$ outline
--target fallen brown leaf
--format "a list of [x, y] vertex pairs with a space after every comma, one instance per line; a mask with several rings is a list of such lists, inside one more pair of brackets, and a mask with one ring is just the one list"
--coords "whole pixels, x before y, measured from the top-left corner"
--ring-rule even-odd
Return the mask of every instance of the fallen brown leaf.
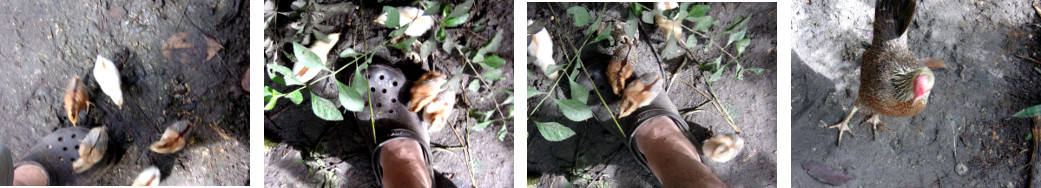
[[223, 47], [218, 42], [198, 31], [185, 31], [173, 35], [166, 39], [161, 49], [163, 56], [173, 61], [188, 64], [208, 61], [214, 57]]

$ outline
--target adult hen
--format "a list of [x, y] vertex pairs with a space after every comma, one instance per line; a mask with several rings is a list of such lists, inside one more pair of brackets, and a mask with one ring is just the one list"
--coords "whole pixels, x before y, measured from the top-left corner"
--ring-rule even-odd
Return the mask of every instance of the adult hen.
[[842, 133], [850, 130], [847, 124], [852, 116], [861, 106], [869, 108], [871, 116], [867, 122], [873, 124], [873, 133], [880, 122], [880, 115], [895, 117], [909, 117], [919, 114], [926, 106], [935, 79], [931, 69], [918, 60], [908, 48], [905, 33], [912, 20], [916, 6], [916, 2], [912, 0], [878, 0], [876, 4], [874, 28], [872, 45], [863, 54], [861, 62], [861, 75], [858, 96], [852, 110], [841, 123], [827, 127], [839, 129], [839, 135], [838, 142], [841, 142]]

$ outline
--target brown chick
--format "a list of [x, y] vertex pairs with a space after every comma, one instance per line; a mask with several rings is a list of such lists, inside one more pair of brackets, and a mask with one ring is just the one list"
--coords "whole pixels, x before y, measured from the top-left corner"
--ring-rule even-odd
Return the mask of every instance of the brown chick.
[[452, 113], [454, 109], [454, 105], [456, 102], [455, 96], [455, 92], [445, 91], [438, 95], [438, 97], [426, 106], [422, 117], [425, 124], [429, 124], [428, 129], [429, 132], [435, 132], [439, 131], [444, 128], [447, 124], [448, 118]]
[[727, 134], [723, 135], [716, 135], [705, 141], [702, 150], [705, 156], [714, 161], [719, 162], [726, 162], [733, 159], [740, 153], [744, 146], [744, 142], [742, 138], [735, 134]]
[[186, 145], [188, 137], [192, 127], [191, 123], [184, 120], [175, 122], [168, 127], [167, 128], [159, 141], [155, 142], [149, 147], [152, 151], [163, 154], [168, 154], [176, 152], [182, 149]]
[[[640, 76], [641, 80], [633, 80], [625, 90], [621, 100], [622, 100], [619, 107], [619, 118], [628, 116], [640, 107], [646, 106], [652, 102], [657, 95], [661, 93], [663, 83], [659, 81], [661, 76], [648, 73]], [[652, 76], [656, 76], [653, 80], [649, 79]], [[644, 82], [648, 82], [650, 84], [644, 84]]]
[[660, 14], [655, 14], [655, 22], [658, 27], [663, 33], [668, 41], [669, 37], [676, 40], [682, 45], [686, 46], [683, 34], [683, 29], [680, 24], [681, 22], [671, 20], [665, 17]]
[[90, 104], [86, 88], [82, 80], [78, 76], [74, 76], [69, 82], [66, 88], [64, 99], [64, 107], [67, 113], [69, 120], [75, 127], [79, 117], [80, 111], [87, 109]]
[[609, 62], [607, 69], [607, 78], [615, 95], [619, 95], [626, 88], [625, 84], [627, 79], [631, 77], [634, 69], [633, 64], [636, 58], [630, 58], [630, 55], [634, 53], [633, 44], [627, 44], [616, 47], [612, 58]]
[[78, 151], [80, 158], [73, 162], [73, 168], [76, 173], [81, 173], [89, 169], [94, 165], [101, 161], [107, 149], [109, 140], [105, 126], [92, 128], [81, 142]]
[[423, 74], [415, 83], [410, 90], [411, 96], [411, 100], [408, 106], [408, 110], [412, 112], [419, 112], [424, 107], [433, 101], [443, 89], [440, 87], [447, 81], [445, 75], [437, 71], [430, 71]]
[[[878, 0], [876, 4], [874, 28], [874, 37], [871, 47], [864, 52], [861, 63], [861, 73], [858, 97], [849, 115], [840, 123], [828, 128], [839, 128], [839, 143], [843, 132], [850, 131], [847, 124], [851, 117], [862, 106], [869, 108], [872, 115], [867, 122], [873, 124], [873, 134], [880, 122], [880, 115], [895, 117], [908, 117], [916, 115], [925, 108], [935, 79], [931, 69], [918, 60], [908, 48], [907, 41], [905, 33], [913, 17], [917, 3], [912, 0]], [[942, 61], [934, 59], [927, 59], [926, 63], [935, 68], [942, 67]]]

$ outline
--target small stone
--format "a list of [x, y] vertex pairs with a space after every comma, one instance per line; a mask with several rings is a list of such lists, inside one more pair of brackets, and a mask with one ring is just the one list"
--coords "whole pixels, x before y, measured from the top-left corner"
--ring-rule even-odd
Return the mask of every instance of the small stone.
[[958, 163], [956, 166], [956, 173], [960, 175], [964, 175], [968, 172], [968, 168], [965, 164], [961, 163]]

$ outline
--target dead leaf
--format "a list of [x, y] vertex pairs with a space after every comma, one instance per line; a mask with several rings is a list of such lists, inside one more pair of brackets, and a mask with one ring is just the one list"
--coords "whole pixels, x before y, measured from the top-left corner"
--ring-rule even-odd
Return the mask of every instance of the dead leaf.
[[223, 47], [218, 42], [198, 31], [185, 31], [173, 35], [166, 39], [161, 49], [164, 56], [172, 61], [188, 64], [208, 61], [214, 57]]
[[837, 170], [814, 161], [803, 161], [801, 164], [810, 176], [817, 180], [830, 185], [840, 185], [845, 183], [854, 178], [853, 177], [845, 174], [844, 172]]
[[923, 61], [923, 62], [930, 70], [934, 70], [944, 68], [946, 68], [944, 61], [936, 58], [925, 58]]

